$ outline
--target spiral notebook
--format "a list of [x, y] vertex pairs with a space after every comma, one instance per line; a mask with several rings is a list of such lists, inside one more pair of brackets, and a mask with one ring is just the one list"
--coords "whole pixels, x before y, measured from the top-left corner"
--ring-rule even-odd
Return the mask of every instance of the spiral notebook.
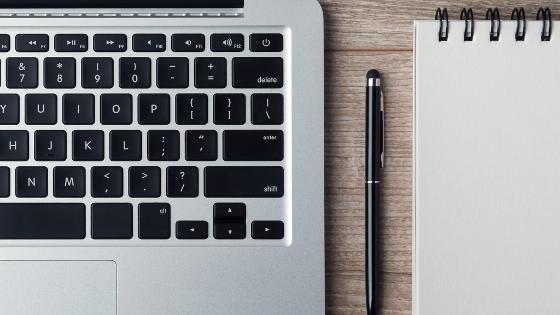
[[462, 12], [463, 20], [449, 20], [443, 10], [436, 21], [415, 21], [415, 120], [414, 150], [415, 234], [413, 310], [415, 315], [537, 315], [560, 314], [560, 33], [554, 31], [559, 22], [551, 21], [549, 11], [540, 10], [539, 18], [514, 12], [513, 17], [500, 20], [498, 10], [488, 13], [488, 20], [474, 20], [469, 12]]

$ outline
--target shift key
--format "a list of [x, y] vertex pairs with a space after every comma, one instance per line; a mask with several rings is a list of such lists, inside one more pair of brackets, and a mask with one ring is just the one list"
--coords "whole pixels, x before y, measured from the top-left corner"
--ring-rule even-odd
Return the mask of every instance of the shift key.
[[282, 88], [284, 84], [283, 71], [284, 67], [282, 58], [278, 57], [240, 57], [236, 58], [233, 58], [233, 88]]
[[205, 196], [211, 198], [279, 198], [284, 196], [284, 171], [282, 167], [205, 167]]

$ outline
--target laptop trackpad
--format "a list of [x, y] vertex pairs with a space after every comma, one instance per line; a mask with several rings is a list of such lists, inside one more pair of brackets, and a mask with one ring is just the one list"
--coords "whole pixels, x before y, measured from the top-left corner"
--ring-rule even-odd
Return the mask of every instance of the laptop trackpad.
[[36, 315], [41, 314], [74, 315], [79, 314], [83, 315], [116, 314], [117, 304], [116, 279], [116, 264], [112, 261], [0, 261], [0, 314]]

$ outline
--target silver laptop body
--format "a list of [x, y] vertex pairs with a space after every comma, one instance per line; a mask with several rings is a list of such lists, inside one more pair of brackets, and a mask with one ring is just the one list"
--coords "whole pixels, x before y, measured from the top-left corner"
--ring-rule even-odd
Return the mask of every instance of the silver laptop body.
[[[316, 0], [247, 0], [243, 1], [207, 1], [214, 8], [205, 8], [203, 2], [193, 1], [193, 8], [96, 8], [94, 0], [79, 8], [18, 6], [18, 2], [0, 8], [0, 111], [0, 143], [0, 185], [7, 175], [9, 187], [0, 188], [0, 223], [0, 314], [120, 314], [321, 314], [325, 313], [324, 246], [324, 179], [323, 14]], [[65, 156], [61, 158], [53, 147], [65, 146]], [[136, 159], [130, 154], [134, 144], [139, 151]], [[81, 115], [90, 109], [93, 119]]]

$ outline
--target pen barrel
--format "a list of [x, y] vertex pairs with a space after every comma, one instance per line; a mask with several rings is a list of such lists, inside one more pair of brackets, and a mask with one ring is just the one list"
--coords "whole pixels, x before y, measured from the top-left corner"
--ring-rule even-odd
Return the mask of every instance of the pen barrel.
[[366, 283], [366, 301], [368, 314], [376, 314], [379, 288], [380, 261], [379, 252], [379, 231], [378, 227], [380, 203], [380, 182], [382, 163], [383, 141], [383, 123], [382, 102], [381, 87], [377, 84], [371, 84], [368, 76], [368, 85], [366, 89], [366, 186]]
[[366, 231], [366, 291], [367, 296], [366, 301], [368, 314], [374, 315], [377, 308], [380, 279], [380, 262], [379, 225], [380, 193], [380, 183], [368, 183], [366, 186], [366, 204], [367, 208], [366, 215], [366, 222], [367, 226]]

